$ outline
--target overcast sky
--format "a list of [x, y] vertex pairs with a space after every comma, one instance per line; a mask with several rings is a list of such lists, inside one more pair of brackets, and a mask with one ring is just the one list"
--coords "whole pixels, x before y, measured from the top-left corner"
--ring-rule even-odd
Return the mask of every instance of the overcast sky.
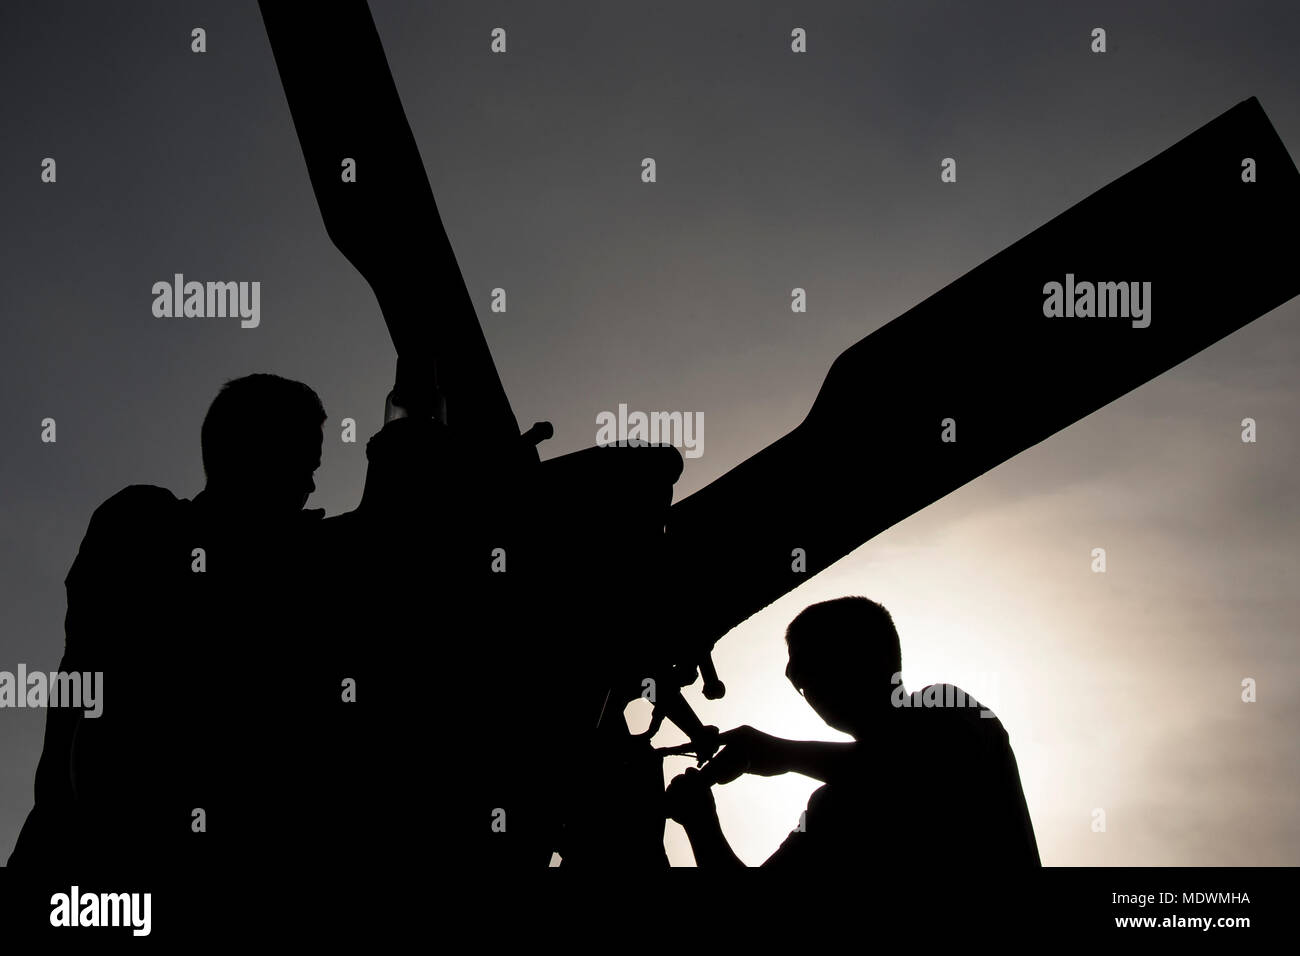
[[[704, 413], [704, 456], [689, 461], [677, 495], [691, 493], [796, 425], [837, 353], [1009, 244], [1245, 98], [1257, 95], [1294, 157], [1300, 148], [1300, 8], [1294, 3], [770, 3], [371, 3], [448, 231], [520, 423], [553, 421], [547, 457], [594, 444], [598, 412], [628, 407]], [[994, 703], [1015, 745], [1045, 864], [1300, 864], [1296, 540], [1298, 302], [1293, 302], [887, 532], [728, 636], [716, 656], [729, 696], [713, 704], [691, 692], [705, 721], [833, 740], [785, 681], [781, 629], [807, 602], [861, 592], [889, 606], [901, 630], [907, 685], [949, 680]], [[4, 341], [0, 354], [0, 670], [55, 668], [62, 652], [63, 581], [93, 508], [124, 485], [149, 482], [189, 497], [200, 489], [199, 422], [221, 382], [258, 369], [308, 381], [320, 392], [332, 421], [355, 416], [366, 436], [377, 426], [394, 359], [373, 295], [325, 236], [255, 2], [42, 3], [0, 8], [0, 183]], [[814, 782], [793, 776], [742, 780], [717, 791], [724, 827], [744, 860], [759, 864], [794, 825]], [[198, 280], [261, 281], [261, 324], [154, 318], [151, 285], [178, 272]], [[6, 857], [29, 808], [45, 713], [0, 710], [0, 857]], [[365, 443], [348, 444], [329, 438], [312, 504], [338, 514], [359, 500]], [[673, 862], [692, 861], [679, 827], [668, 826]], [[508, 314], [486, 310], [492, 287], [508, 289]], [[489, 54], [489, 31], [505, 27], [509, 53]], [[790, 313], [792, 287], [808, 289], [808, 314]], [[794, 26], [808, 30], [808, 54], [789, 53]], [[939, 161], [957, 159], [958, 183], [940, 184]], [[642, 157], [657, 159], [658, 183], [640, 183]], [[1108, 573], [1091, 573], [1091, 548], [1107, 548]], [[1239, 441], [1244, 416], [1259, 421], [1257, 444]], [[57, 159], [57, 184], [39, 182], [42, 158]], [[1107, 29], [1108, 53], [1091, 54], [1089, 32]], [[1242, 678], [1258, 679], [1258, 703], [1241, 703]], [[207, 29], [208, 53], [189, 52], [194, 26]], [[40, 442], [42, 418], [56, 418], [58, 443]], [[1094, 809], [1106, 811], [1106, 833], [1091, 831]]]

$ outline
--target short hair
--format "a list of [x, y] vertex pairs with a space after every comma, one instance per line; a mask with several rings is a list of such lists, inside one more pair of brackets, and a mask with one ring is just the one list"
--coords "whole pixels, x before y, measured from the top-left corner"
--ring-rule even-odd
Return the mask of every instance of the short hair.
[[208, 479], [240, 471], [250, 465], [255, 466], [263, 454], [282, 449], [293, 441], [296, 435], [320, 429], [326, 419], [324, 407], [317, 393], [306, 384], [267, 373], [256, 373], [227, 381], [221, 388], [208, 409], [201, 428], [201, 447], [204, 472]]
[[901, 673], [901, 648], [897, 631], [889, 611], [882, 605], [862, 596], [848, 596], [808, 606], [789, 624], [785, 637], [791, 658], [785, 673], [797, 687], [802, 687], [801, 677], [819, 669], [853, 669], [859, 674], [889, 676]]

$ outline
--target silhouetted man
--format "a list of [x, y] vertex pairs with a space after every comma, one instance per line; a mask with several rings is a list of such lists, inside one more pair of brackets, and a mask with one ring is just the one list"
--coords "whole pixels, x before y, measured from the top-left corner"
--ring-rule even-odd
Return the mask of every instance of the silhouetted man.
[[313, 592], [321, 511], [303, 511], [320, 461], [325, 410], [310, 387], [274, 375], [258, 374], [230, 381], [219, 391], [203, 422], [201, 440], [206, 486], [190, 501], [157, 486], [133, 485], [118, 492], [97, 508], [68, 577], [64, 672], [103, 672], [103, 714], [96, 719], [66, 708], [50, 709], [33, 808], [9, 861], [14, 866], [58, 868], [66, 872], [125, 871], [288, 859], [321, 834], [303, 820], [305, 794], [317, 790], [328, 745], [319, 717], [337, 685], [328, 680], [331, 648], [317, 636], [307, 609], [320, 600]]
[[789, 657], [786, 676], [828, 725], [855, 738], [853, 743], [788, 741], [745, 727], [721, 735], [726, 747], [700, 771], [689, 770], [671, 783], [667, 796], [669, 815], [686, 827], [698, 866], [743, 866], [722, 834], [710, 788], [747, 772], [768, 776], [795, 771], [825, 782], [812, 796], [798, 826], [764, 865], [833, 870], [845, 867], [1023, 867], [1040, 865], [1035, 838], [1006, 731], [994, 715], [952, 685], [933, 685], [908, 696], [902, 686], [900, 641], [887, 609], [863, 597], [847, 597], [810, 606], [792, 621], [786, 635]]

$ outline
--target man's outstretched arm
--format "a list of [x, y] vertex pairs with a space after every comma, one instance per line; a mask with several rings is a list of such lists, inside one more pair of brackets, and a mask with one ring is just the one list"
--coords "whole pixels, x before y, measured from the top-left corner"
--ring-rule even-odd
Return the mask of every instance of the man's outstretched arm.
[[709, 784], [725, 784], [746, 773], [771, 777], [791, 771], [826, 783], [839, 774], [839, 769], [853, 760], [858, 744], [854, 742], [798, 741], [776, 737], [747, 726], [742, 726], [719, 735], [724, 749], [706, 765], [701, 774]]

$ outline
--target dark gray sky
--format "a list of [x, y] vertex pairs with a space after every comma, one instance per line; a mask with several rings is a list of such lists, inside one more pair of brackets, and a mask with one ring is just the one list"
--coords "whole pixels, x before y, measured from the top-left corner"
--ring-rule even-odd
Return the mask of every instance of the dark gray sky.
[[[699, 488], [798, 423], [838, 352], [1050, 218], [1245, 98], [1257, 95], [1294, 156], [1300, 148], [1300, 8], [1293, 3], [627, 3], [371, 3], [448, 231], [520, 422], [553, 421], [547, 456], [594, 444], [598, 411], [628, 407], [703, 412], [705, 455], [688, 463], [678, 496]], [[780, 629], [805, 602], [863, 592], [889, 605], [900, 625], [909, 686], [946, 678], [1002, 702], [1046, 863], [1299, 863], [1296, 655], [1298, 306], [1295, 301], [890, 531], [729, 636], [718, 659], [730, 696], [699, 708], [707, 721], [831, 738], [781, 680]], [[186, 497], [201, 488], [198, 430], [205, 407], [223, 380], [260, 369], [307, 381], [319, 391], [333, 420], [358, 418], [362, 442], [327, 441], [314, 504], [337, 514], [357, 502], [364, 473], [364, 439], [377, 425], [394, 360], [374, 298], [323, 230], [255, 3], [30, 3], [0, 9], [0, 189], [4, 346], [0, 353], [1, 669], [56, 667], [62, 649], [63, 581], [93, 507], [127, 483], [161, 484]], [[759, 863], [791, 827], [813, 784], [792, 778], [738, 782], [718, 792], [724, 824], [744, 859]], [[150, 287], [177, 272], [198, 280], [261, 281], [261, 327], [244, 331], [235, 320], [154, 318]], [[45, 714], [0, 710], [0, 855], [6, 857], [29, 806]], [[1089, 550], [1103, 545], [1111, 556], [1106, 577], [1089, 573]], [[1241, 444], [1238, 423], [1248, 414], [1260, 421], [1257, 445]], [[508, 314], [486, 310], [491, 287], [508, 289]], [[1238, 700], [1244, 676], [1260, 679], [1258, 704]], [[791, 287], [808, 289], [809, 313], [790, 313]], [[489, 31], [507, 29], [509, 53], [489, 54]], [[809, 53], [788, 52], [792, 27], [808, 30]], [[939, 161], [957, 158], [958, 183], [940, 184]], [[675, 825], [668, 838], [674, 861], [691, 860]], [[1089, 32], [1106, 28], [1109, 52], [1090, 54]], [[658, 183], [639, 182], [643, 156], [657, 159]], [[208, 53], [190, 53], [192, 27], [207, 29]], [[39, 422], [57, 419], [58, 443], [41, 444]], [[58, 160], [58, 183], [39, 182], [45, 156]], [[1093, 809], [1107, 809], [1107, 833], [1090, 831]], [[1116, 230], [1143, 230], [1141, 212]]]

